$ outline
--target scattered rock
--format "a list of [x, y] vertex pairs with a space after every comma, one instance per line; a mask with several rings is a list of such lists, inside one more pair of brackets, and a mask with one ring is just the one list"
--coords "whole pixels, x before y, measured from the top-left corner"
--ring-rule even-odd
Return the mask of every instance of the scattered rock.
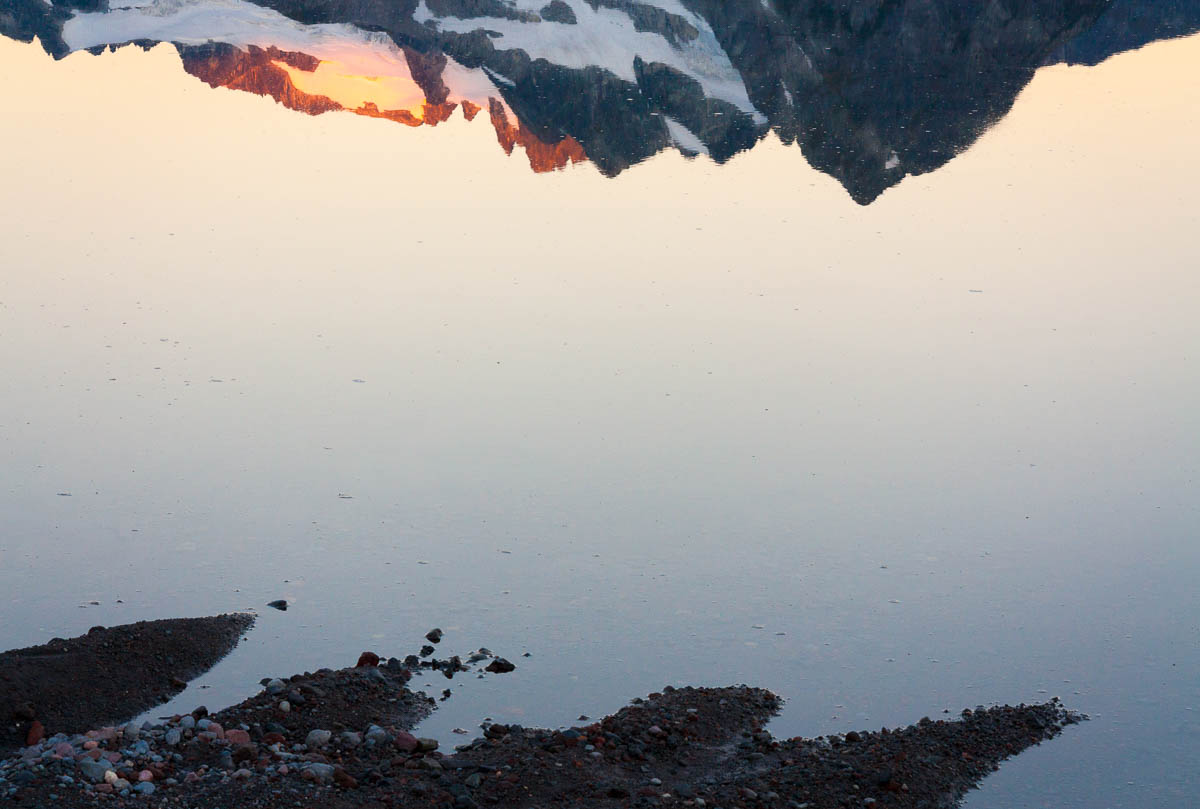
[[515, 670], [516, 666], [504, 658], [500, 657], [492, 661], [484, 670], [494, 673], [508, 673]]

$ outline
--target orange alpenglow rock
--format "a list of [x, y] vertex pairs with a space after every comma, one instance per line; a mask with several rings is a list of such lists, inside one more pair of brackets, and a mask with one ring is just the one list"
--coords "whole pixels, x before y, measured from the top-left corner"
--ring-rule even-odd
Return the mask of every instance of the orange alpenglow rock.
[[305, 72], [315, 71], [320, 61], [304, 53], [283, 51], [273, 47], [265, 49], [250, 45], [246, 50], [227, 45], [211, 44], [180, 49], [184, 70], [214, 87], [225, 87], [271, 97], [287, 108], [315, 115], [343, 109], [342, 105], [325, 96], [309, 95], [297, 89], [287, 72], [273, 63], [282, 62]]
[[554, 144], [544, 141], [521, 125], [519, 120], [515, 126], [510, 123], [502, 103], [493, 97], [489, 101], [489, 113], [500, 144], [507, 154], [511, 154], [517, 144], [525, 149], [531, 167], [535, 172], [542, 173], [562, 169], [569, 163], [577, 163], [586, 161], [587, 157], [582, 146], [568, 134]]
[[368, 117], [385, 119], [413, 127], [418, 127], [423, 124], [423, 120], [410, 111], [405, 109], [395, 110], [380, 110], [374, 102], [367, 102], [353, 111], [357, 114]]

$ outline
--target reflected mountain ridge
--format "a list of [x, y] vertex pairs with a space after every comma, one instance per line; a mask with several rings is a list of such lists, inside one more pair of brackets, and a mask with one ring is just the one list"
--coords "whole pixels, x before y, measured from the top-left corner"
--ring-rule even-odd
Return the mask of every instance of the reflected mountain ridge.
[[0, 33], [26, 41], [36, 37], [56, 58], [81, 49], [97, 51], [123, 44], [174, 44], [186, 70], [209, 84], [268, 95], [289, 108], [312, 114], [343, 110], [413, 126], [438, 125], [460, 109], [469, 120], [485, 109], [505, 152], [523, 148], [534, 171], [552, 171], [587, 159], [608, 177], [669, 148], [722, 163], [773, 133], [785, 144], [796, 145], [811, 165], [837, 179], [858, 203], [867, 204], [905, 177], [934, 171], [968, 147], [1007, 112], [1039, 67], [1061, 61], [1090, 64], [1156, 39], [1200, 30], [1200, 3], [1195, 0], [552, 0], [58, 0], [0, 0]]

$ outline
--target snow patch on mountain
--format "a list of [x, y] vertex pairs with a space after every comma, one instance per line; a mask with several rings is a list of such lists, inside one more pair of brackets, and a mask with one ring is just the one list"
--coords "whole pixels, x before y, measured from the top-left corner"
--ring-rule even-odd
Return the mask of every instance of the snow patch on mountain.
[[365, 31], [348, 24], [303, 25], [277, 12], [242, 0], [153, 0], [139, 5], [128, 5], [105, 12], [79, 13], [64, 23], [63, 39], [72, 50], [144, 39], [194, 45], [217, 41], [244, 48], [250, 45], [302, 52], [321, 58], [336, 58], [344, 63], [362, 62], [364, 69], [373, 64], [382, 74], [397, 61], [404, 62], [403, 54], [385, 34]]
[[[560, 66], [577, 69], [593, 66], [607, 70], [623, 80], [636, 82], [634, 59], [639, 56], [645, 61], [666, 64], [696, 79], [710, 98], [725, 100], [749, 114], [760, 124], [767, 121], [751, 102], [741, 76], [732, 64], [710, 28], [703, 20], [673, 0], [660, 0], [650, 4], [685, 17], [698, 29], [699, 37], [677, 48], [660, 34], [636, 30], [633, 20], [623, 11], [601, 7], [594, 9], [583, 0], [567, 0], [577, 18], [576, 25], [554, 25], [490, 17], [463, 19], [450, 16], [436, 17], [422, 0], [414, 17], [419, 22], [433, 22], [439, 30], [463, 34], [484, 28], [499, 35], [491, 40], [497, 50], [521, 49], [532, 59], [543, 59]], [[534, 10], [531, 0], [519, 0], [515, 8]]]
[[[77, 14], [64, 25], [63, 39], [72, 50], [144, 39], [194, 45], [215, 41], [243, 48], [251, 46], [301, 52], [323, 61], [332, 61], [351, 74], [372, 77], [397, 77], [412, 80], [406, 54], [384, 33], [365, 31], [349, 24], [304, 25], [272, 10], [238, 0], [125, 0], [123, 5], [107, 12]], [[468, 100], [478, 104], [498, 94], [497, 86], [483, 70], [466, 68], [448, 57], [443, 77], [452, 101]]]
[[681, 123], [665, 114], [663, 118], [673, 142], [685, 153], [709, 155], [708, 147], [690, 130]]

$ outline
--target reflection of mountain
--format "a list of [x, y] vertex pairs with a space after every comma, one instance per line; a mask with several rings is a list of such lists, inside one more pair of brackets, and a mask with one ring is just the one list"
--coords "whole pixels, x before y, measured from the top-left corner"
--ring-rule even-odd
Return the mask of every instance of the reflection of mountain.
[[[357, 104], [347, 105], [327, 95], [305, 92], [296, 82], [307, 83], [306, 74], [315, 78], [323, 68], [323, 61], [304, 53], [250, 45], [243, 49], [224, 43], [209, 43], [202, 45], [177, 45], [185, 70], [214, 87], [225, 87], [271, 97], [287, 108], [315, 115], [344, 109], [361, 115], [389, 120], [410, 126], [435, 125], [448, 119], [459, 105], [448, 100], [449, 90], [440, 82], [446, 57], [437, 54], [432, 58], [410, 50], [406, 52], [406, 62], [422, 99], [418, 109], [380, 107], [378, 100], [363, 99]], [[584, 162], [586, 156], [579, 144], [569, 137], [546, 143], [517, 123], [510, 123], [503, 104], [493, 98], [489, 101], [490, 116], [502, 148], [510, 155], [518, 144], [524, 149], [534, 171], [545, 172], [562, 168], [569, 162]], [[463, 100], [464, 116], [473, 119], [480, 106]], [[324, 86], [336, 88], [339, 76], [327, 77]], [[341, 76], [343, 84], [351, 84], [353, 78]]]
[[26, 39], [37, 34], [53, 54], [129, 41], [175, 42], [189, 71], [208, 82], [269, 95], [289, 107], [314, 114], [341, 109], [416, 126], [437, 124], [461, 108], [469, 118], [485, 108], [506, 152], [521, 145], [535, 170], [549, 170], [586, 159], [610, 176], [668, 147], [722, 162], [773, 132], [784, 142], [797, 145], [811, 164], [837, 178], [858, 202], [867, 203], [907, 175], [932, 171], [972, 144], [987, 127], [1003, 116], [1039, 66], [1062, 59], [1093, 63], [1114, 52], [1200, 27], [1198, 0], [549, 0], [154, 0], [143, 6], [109, 9], [106, 0], [0, 0], [0, 31]]
[[1189, 35], [1200, 30], [1200, 0], [1157, 0], [1151, 3], [1144, 0], [1114, 0], [1109, 8], [1094, 25], [1070, 41], [1052, 55], [1052, 61], [1064, 61], [1074, 64], [1095, 65], [1117, 53], [1137, 48], [1156, 40]]

